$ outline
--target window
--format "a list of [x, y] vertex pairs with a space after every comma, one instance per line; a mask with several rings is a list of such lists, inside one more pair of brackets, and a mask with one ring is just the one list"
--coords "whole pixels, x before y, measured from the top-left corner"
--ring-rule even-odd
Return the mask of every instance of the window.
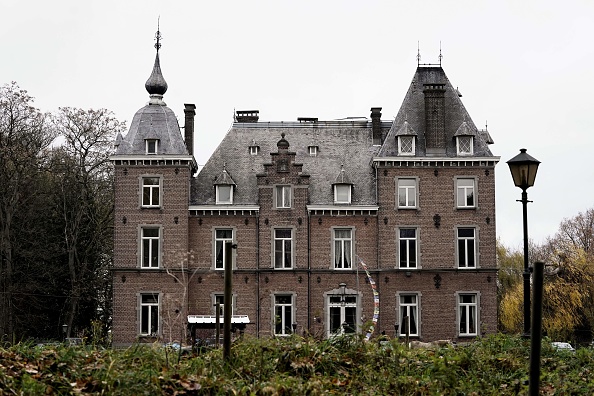
[[292, 268], [292, 229], [274, 229], [274, 267], [278, 269], [288, 269]]
[[216, 204], [232, 204], [233, 202], [233, 186], [231, 185], [217, 185], [216, 188]]
[[351, 185], [349, 184], [335, 184], [334, 187], [334, 199], [335, 203], [345, 203], [350, 204], [351, 202]]
[[400, 228], [398, 232], [399, 232], [399, 268], [417, 268], [417, 230], [414, 228]]
[[318, 151], [318, 147], [316, 146], [310, 146], [308, 147], [309, 155], [312, 156], [317, 156]]
[[225, 261], [226, 257], [225, 254], [225, 241], [233, 241], [233, 229], [215, 229], [215, 269], [224, 269]]
[[[219, 317], [221, 318], [221, 322], [223, 321], [222, 318], [224, 317], [224, 313], [225, 301], [224, 294], [220, 293], [221, 294], [214, 294], [210, 296], [212, 296], [213, 308], [213, 314], [216, 315], [217, 313], [216, 308], [218, 302], [219, 305]], [[233, 316], [234, 310], [234, 301], [233, 303], [234, 296], [232, 296], [231, 307], [231, 311]]]
[[352, 294], [342, 295], [333, 294], [328, 296], [328, 316], [329, 320], [328, 327], [329, 335], [348, 334], [356, 333], [357, 329], [357, 296]]
[[143, 227], [141, 230], [141, 268], [158, 268], [160, 261], [160, 229], [152, 227]]
[[146, 154], [157, 154], [158, 150], [158, 144], [159, 140], [157, 139], [147, 139], [145, 140], [146, 144]]
[[352, 266], [352, 229], [334, 229], [334, 269], [350, 269]]
[[142, 207], [160, 207], [160, 177], [142, 177]]
[[477, 329], [478, 327], [478, 293], [460, 293], [457, 295], [458, 301], [458, 310], [459, 332], [459, 336], [474, 336], [478, 335]]
[[259, 146], [251, 146], [249, 147], [250, 151], [250, 155], [257, 156], [259, 152]]
[[293, 295], [274, 295], [274, 334], [278, 336], [286, 336], [292, 334], [293, 312]]
[[475, 228], [457, 228], [458, 260], [458, 268], [476, 268], [476, 253], [475, 232]]
[[159, 334], [159, 293], [142, 293], [140, 296], [140, 335], [151, 336], [155, 336]]
[[398, 136], [398, 153], [401, 155], [414, 155], [415, 153], [415, 143], [414, 136]]
[[417, 208], [417, 180], [413, 178], [408, 179], [398, 179], [397, 183], [398, 185], [398, 208], [404, 209], [413, 208]]
[[406, 336], [406, 326], [408, 322], [409, 336], [419, 336], [419, 331], [418, 327], [419, 321], [418, 314], [419, 310], [418, 299], [418, 294], [399, 294], [399, 336]]
[[475, 180], [471, 178], [456, 178], [457, 204], [457, 208], [475, 208], [476, 204], [475, 199]]
[[291, 186], [285, 185], [281, 186], [276, 186], [276, 207], [279, 208], [291, 208]]
[[457, 150], [459, 155], [472, 155], [473, 153], [473, 137], [471, 136], [458, 136], [457, 139]]

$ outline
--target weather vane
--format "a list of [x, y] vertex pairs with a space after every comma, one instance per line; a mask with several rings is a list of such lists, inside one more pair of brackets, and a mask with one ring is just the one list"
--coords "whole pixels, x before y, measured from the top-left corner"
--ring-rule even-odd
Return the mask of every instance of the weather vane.
[[154, 45], [157, 51], [158, 52], [161, 47], [161, 43], [160, 42], [161, 38], [160, 27], [160, 15], [158, 18], [158, 27], [157, 31], [155, 35], [155, 39], [156, 41], [155, 45]]
[[417, 59], [418, 65], [419, 67], [421, 59], [420, 48], [420, 43], [418, 40], [418, 52], [416, 57]]
[[440, 43], [440, 47], [439, 58], [438, 56], [439, 60], [439, 64], [441, 67], [442, 58], [443, 58], [441, 46], [441, 40]]

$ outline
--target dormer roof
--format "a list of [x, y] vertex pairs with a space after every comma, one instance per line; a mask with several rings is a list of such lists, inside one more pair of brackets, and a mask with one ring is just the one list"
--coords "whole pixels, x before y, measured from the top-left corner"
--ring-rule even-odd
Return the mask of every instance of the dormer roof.
[[351, 185], [354, 183], [352, 183], [350, 178], [344, 168], [344, 165], [341, 165], [341, 169], [336, 178], [333, 184], [346, 184]]
[[216, 185], [236, 185], [236, 184], [226, 169], [226, 168], [225, 164], [222, 171], [219, 175], [215, 180], [213, 184]]

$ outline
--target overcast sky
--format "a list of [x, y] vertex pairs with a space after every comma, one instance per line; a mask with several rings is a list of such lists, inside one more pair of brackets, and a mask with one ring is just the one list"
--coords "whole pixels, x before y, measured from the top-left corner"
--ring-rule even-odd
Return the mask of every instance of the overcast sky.
[[330, 120], [353, 116], [369, 116], [371, 107], [383, 107], [383, 120], [391, 120], [396, 115], [416, 69], [417, 46], [420, 42], [421, 62], [437, 64], [441, 41], [442, 65], [451, 83], [459, 88], [465, 106], [479, 129], [486, 123], [495, 143], [490, 150], [502, 159], [496, 168], [497, 234], [508, 247], [522, 247], [522, 225], [521, 190], [514, 186], [506, 162], [524, 148], [541, 162], [535, 186], [529, 189], [529, 234], [538, 243], [555, 234], [562, 220], [594, 207], [594, 168], [589, 160], [594, 155], [594, 0], [486, 1], [376, 1], [372, 0], [348, 1], [217, 1], [113, 0], [91, 1], [0, 0], [2, 55], [0, 63], [0, 85], [14, 81], [36, 98], [35, 105], [44, 111], [56, 111], [58, 107], [107, 108], [129, 125], [134, 113], [149, 100], [144, 85], [151, 72], [155, 54], [154, 39], [159, 15], [162, 37], [161, 66], [169, 88], [163, 99], [183, 123], [183, 103], [197, 104], [195, 156], [199, 164], [204, 164], [232, 124], [234, 110], [260, 110], [260, 121], [296, 120], [298, 116]]

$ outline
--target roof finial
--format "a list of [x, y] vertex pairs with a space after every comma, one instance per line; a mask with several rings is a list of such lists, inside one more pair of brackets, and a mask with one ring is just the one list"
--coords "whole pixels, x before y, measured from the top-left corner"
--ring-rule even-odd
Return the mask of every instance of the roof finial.
[[157, 51], [154, 66], [151, 74], [149, 78], [145, 83], [145, 87], [150, 96], [149, 104], [166, 105], [162, 99], [168, 87], [166, 82], [163, 77], [160, 66], [159, 54], [159, 50], [161, 47], [160, 21], [158, 19], [158, 29], [155, 35], [156, 44], [154, 45]]
[[441, 68], [442, 57], [443, 58], [441, 46], [441, 39], [440, 41], [440, 47], [439, 58], [438, 56], [439, 60], [439, 64]]
[[418, 68], [420, 65], [421, 58], [420, 49], [420, 43], [418, 40], [418, 52], [416, 58], [417, 58]]
[[160, 15], [158, 18], [158, 27], [155, 37], [156, 42], [154, 46], [158, 52], [161, 47], [161, 45], [160, 41], [162, 36], [161, 37], [160, 28]]

